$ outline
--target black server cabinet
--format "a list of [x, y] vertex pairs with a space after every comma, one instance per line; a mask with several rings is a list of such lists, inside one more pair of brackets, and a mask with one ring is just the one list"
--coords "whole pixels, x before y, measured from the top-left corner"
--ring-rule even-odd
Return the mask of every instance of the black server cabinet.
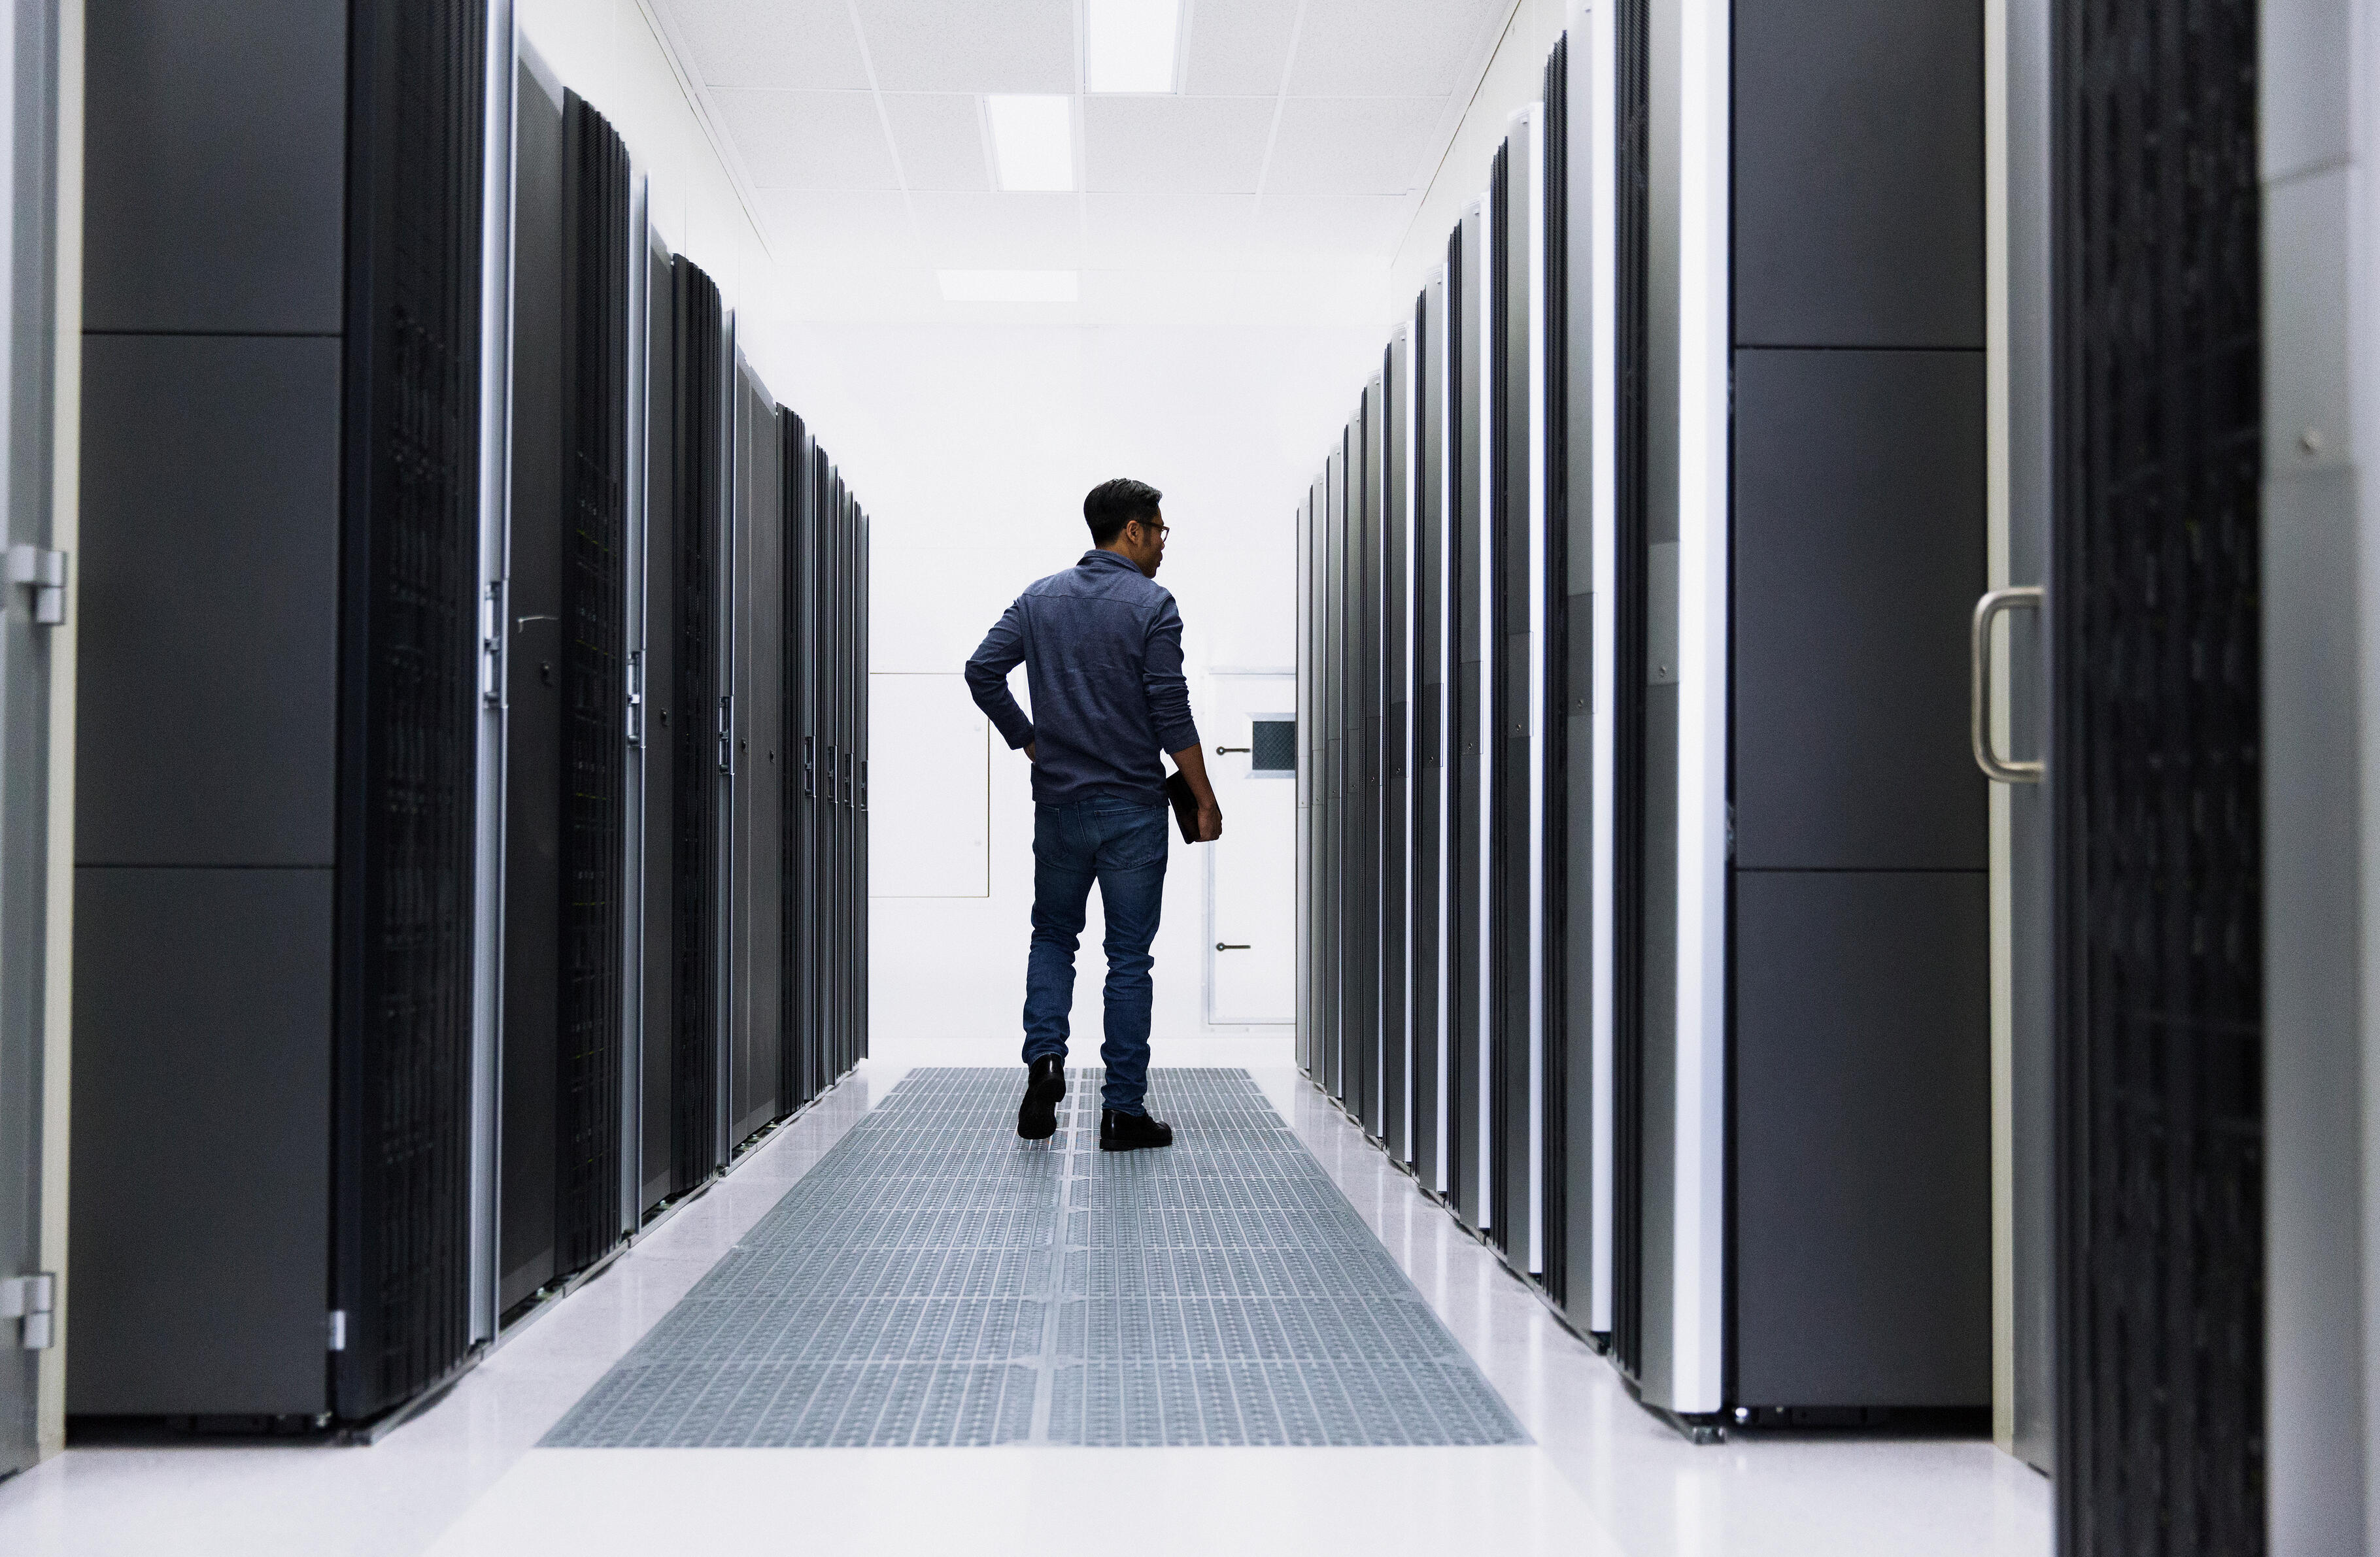
[[820, 1084], [815, 1070], [815, 1029], [808, 1020], [810, 967], [805, 954], [814, 905], [807, 887], [813, 851], [808, 830], [815, 795], [815, 755], [808, 735], [807, 684], [811, 655], [808, 640], [811, 522], [808, 438], [803, 420], [787, 408], [779, 413], [782, 526], [784, 541], [779, 654], [780, 723], [784, 763], [781, 813], [778, 1061], [788, 1109], [805, 1106], [818, 1095]]
[[[1750, 15], [1736, 31], [1733, 424], [1731, 1074], [1729, 1403], [1764, 1414], [1803, 1406], [1981, 1408], [1991, 1401], [1991, 1173], [1986, 793], [1967, 742], [1967, 617], [1986, 579], [1982, 7], [1905, 10], [1880, 0], [1827, 0], [1824, 45], [1804, 21]], [[1853, 131], [1841, 105], [1858, 101], [1904, 128], [1883, 140]], [[1863, 169], [1856, 197], [1822, 163]]]
[[1653, 878], [1647, 844], [1650, 776], [1650, 534], [1649, 391], [1650, 326], [1649, 0], [1620, 0], [1614, 10], [1614, 427], [1612, 822], [1612, 1284], [1610, 1346], [1623, 1373], [1641, 1377], [1644, 1356], [1646, 1012], [1647, 948]]
[[832, 1070], [839, 1075], [848, 1063], [848, 990], [844, 972], [848, 942], [846, 896], [849, 863], [844, 772], [847, 755], [845, 646], [847, 639], [848, 592], [846, 564], [849, 502], [840, 472], [829, 466], [825, 551], [826, 598], [824, 604], [827, 641], [820, 663], [824, 677], [822, 742], [827, 804], [825, 812], [827, 875], [824, 891], [825, 1018]]
[[1596, 1092], [1609, 1082], [1597, 1075], [1597, 879], [1603, 865], [1597, 831], [1597, 610], [1609, 610], [1594, 597], [1597, 562], [1597, 372], [1594, 344], [1602, 304], [1590, 258], [1595, 241], [1595, 173], [1589, 158], [1609, 151], [1609, 138], [1582, 132], [1596, 100], [1586, 80], [1593, 55], [1585, 38], [1562, 37], [1545, 66], [1545, 1249], [1544, 1291], [1582, 1334], [1609, 1334], [1596, 1269], [1609, 1269], [1609, 1226], [1600, 1226], [1594, 1188], [1611, 1150]]
[[670, 485], [652, 507], [670, 508], [674, 714], [669, 738], [672, 901], [670, 905], [670, 1194], [694, 1189], [723, 1163], [723, 883], [729, 761], [728, 708], [721, 687], [727, 634], [727, 485], [725, 322], [717, 288], [702, 270], [680, 255], [672, 263], [670, 296], [673, 344], [665, 423], [656, 406], [655, 437], [667, 436]]
[[828, 1022], [827, 923], [832, 906], [829, 900], [832, 794], [825, 706], [828, 686], [825, 664], [832, 642], [827, 618], [831, 593], [827, 563], [827, 542], [831, 527], [829, 456], [813, 437], [808, 447], [804, 541], [805, 589], [803, 644], [805, 661], [801, 673], [805, 797], [804, 834], [806, 856], [802, 887], [806, 907], [801, 931], [801, 957], [806, 968], [803, 1011], [813, 1088], [822, 1090], [836, 1073]]
[[1356, 633], [1358, 684], [1353, 731], [1359, 745], [1356, 839], [1359, 854], [1360, 978], [1364, 999], [1352, 1091], [1354, 1116], [1372, 1139], [1386, 1139], [1384, 1113], [1387, 1006], [1382, 816], [1384, 699], [1384, 590], [1386, 530], [1384, 503], [1385, 385], [1376, 374], [1354, 426], [1363, 453], [1350, 467], [1361, 472], [1362, 500], [1353, 506], [1362, 526], [1356, 558], [1360, 592], [1351, 624]]
[[1412, 1001], [1409, 958], [1410, 921], [1411, 580], [1408, 457], [1410, 453], [1409, 343], [1402, 329], [1394, 337], [1384, 362], [1380, 469], [1382, 499], [1380, 625], [1382, 706], [1378, 824], [1380, 892], [1379, 980], [1382, 1073], [1379, 1133], [1394, 1161], [1411, 1161]]
[[1484, 296], [1488, 284], [1484, 213], [1475, 204], [1451, 238], [1449, 263], [1449, 337], [1453, 396], [1449, 461], [1451, 490], [1448, 517], [1454, 670], [1452, 693], [1453, 752], [1449, 813], [1451, 887], [1448, 929], [1451, 975], [1449, 1139], [1452, 1207], [1467, 1226], [1486, 1231], [1492, 1213], [1488, 1153], [1488, 948], [1492, 907], [1487, 828], [1490, 813], [1487, 784], [1491, 770], [1488, 691], [1490, 625], [1485, 616], [1485, 592], [1492, 573], [1492, 538], [1483, 499], [1491, 407], [1487, 402]]
[[1487, 838], [1482, 891], [1488, 942], [1483, 978], [1487, 1004], [1488, 1161], [1491, 1242], [1509, 1265], [1528, 1269], [1531, 997], [1528, 976], [1531, 856], [1529, 830], [1528, 532], [1530, 482], [1526, 416], [1526, 261], [1516, 205], [1526, 200], [1527, 167], [1515, 168], [1514, 144], [1508, 139], [1493, 155], [1486, 211], [1488, 429], [1484, 449], [1488, 487], [1483, 537], [1492, 559], [1487, 570], [1484, 639], [1493, 651], [1492, 670], [1482, 677], [1484, 741], [1490, 754], [1488, 786], [1483, 795]]
[[1543, 366], [1545, 394], [1544, 507], [1545, 718], [1545, 957], [1543, 1284], [1548, 1297], [1581, 1333], [1597, 1334], [1597, 1242], [1609, 1230], [1597, 1225], [1595, 1182], [1608, 1141], [1598, 1141], [1596, 1059], [1597, 832], [1595, 519], [1596, 281], [1589, 260], [1593, 223], [1591, 154], [1609, 144], [1591, 135], [1572, 139], [1594, 99], [1591, 91], [1571, 97], [1592, 57], [1584, 39], [1560, 39], [1547, 66], [1544, 104]]
[[99, 0], [89, 18], [80, 667], [77, 819], [71, 1414], [369, 1420], [435, 1386], [470, 1350], [470, 1145], [482, 306], [482, 162], [488, 20], [474, 0], [187, 6]]
[[1444, 1193], [1449, 1182], [1445, 1124], [1448, 1097], [1445, 807], [1448, 786], [1449, 581], [1446, 545], [1447, 286], [1441, 273], [1416, 298], [1413, 336], [1415, 403], [1414, 581], [1415, 709], [1414, 803], [1412, 835], [1412, 976], [1415, 1135], [1413, 1160], [1421, 1185], [1434, 1193]]
[[852, 515], [852, 1065], [868, 1057], [868, 511], [856, 506]]
[[681, 703], [678, 675], [679, 561], [675, 445], [676, 314], [673, 260], [658, 235], [649, 232], [646, 255], [647, 308], [645, 468], [645, 645], [642, 670], [644, 770], [642, 842], [640, 1130], [643, 1179], [637, 1197], [640, 1213], [649, 1214], [678, 1190], [675, 1149], [677, 839], [678, 743], [695, 715]]
[[1344, 434], [1326, 462], [1321, 511], [1321, 632], [1324, 790], [1319, 801], [1322, 839], [1322, 945], [1323, 993], [1318, 1080], [1330, 1096], [1341, 1094], [1339, 1061], [1346, 994], [1343, 960], [1344, 676], [1342, 649], [1343, 635], [1343, 491]]
[[1300, 681], [1299, 684], [1301, 847], [1301, 919], [1300, 1003], [1296, 1036], [1298, 1067], [1307, 1077], [1319, 1080], [1323, 1000], [1323, 757], [1325, 753], [1323, 644], [1322, 482], [1318, 476], [1310, 485], [1300, 513]]
[[733, 1148], [783, 1116], [783, 1081], [779, 1063], [782, 783], [780, 676], [783, 546], [780, 434], [776, 405], [739, 353], [734, 374], [733, 575], [735, 583], [729, 762], [732, 770], [730, 1051], [727, 1141]]
[[1493, 283], [1489, 296], [1488, 536], [1494, 557], [1487, 611], [1495, 668], [1487, 683], [1492, 742], [1489, 837], [1490, 1155], [1495, 1245], [1510, 1266], [1525, 1274], [1542, 1271], [1543, 1189], [1563, 1168], [1546, 1157], [1543, 1121], [1546, 1050], [1560, 1038], [1547, 1029], [1560, 1015], [1548, 985], [1559, 959], [1546, 956], [1547, 903], [1562, 890], [1561, 855], [1548, 824], [1548, 673], [1543, 655], [1559, 605], [1548, 598], [1546, 469], [1553, 441], [1545, 423], [1542, 108], [1533, 106], [1514, 115], [1511, 132], [1493, 160], [1487, 219]]
[[625, 145], [588, 103], [549, 81], [533, 56], [521, 55], [516, 95], [511, 522], [505, 619], [506, 794], [498, 1311], [507, 1313], [556, 1279], [584, 1269], [619, 1243], [625, 850], [625, 582], [629, 185]]

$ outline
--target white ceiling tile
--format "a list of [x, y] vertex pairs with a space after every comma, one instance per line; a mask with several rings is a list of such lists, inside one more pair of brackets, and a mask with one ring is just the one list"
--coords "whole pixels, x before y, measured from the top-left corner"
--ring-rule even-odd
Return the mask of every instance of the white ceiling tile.
[[846, 0], [663, 0], [693, 58], [687, 63], [706, 84], [789, 90], [867, 90], [869, 82]]
[[1402, 194], [1427, 182], [1427, 169], [1423, 166], [1446, 100], [1435, 98], [1366, 98], [1358, 99], [1292, 99], [1284, 102], [1266, 175], [1265, 192], [1330, 194]]
[[1488, 31], [1501, 25], [1507, 9], [1504, 0], [1306, 0], [1289, 90], [1298, 95], [1447, 96], [1457, 89], [1461, 73], [1488, 45]]
[[1261, 200], [1254, 224], [1257, 240], [1280, 261], [1318, 264], [1389, 263], [1412, 218], [1413, 200], [1402, 196], [1268, 196]]
[[855, 0], [880, 89], [887, 91], [1073, 92], [1077, 84], [1074, 0]]
[[1186, 90], [1198, 95], [1271, 95], [1281, 90], [1295, 20], [1294, 0], [1194, 0], [1190, 15]]
[[1256, 190], [1275, 107], [1272, 98], [1088, 97], [1083, 105], [1087, 190], [1101, 192], [1191, 193], [1243, 193]]
[[985, 151], [979, 99], [970, 94], [887, 94], [883, 101], [906, 187], [917, 190], [989, 190], [991, 187]]
[[886, 189], [899, 187], [891, 152], [873, 98], [866, 92], [816, 92], [721, 89], [714, 95], [734, 142], [757, 187], [821, 189]]
[[885, 264], [917, 264], [918, 246], [905, 197], [897, 191], [809, 190], [773, 188], [757, 192], [775, 257], [783, 264], [832, 268], [856, 268]]
[[938, 269], [1069, 269], [1081, 264], [1083, 247], [1080, 198], [1071, 193], [920, 193], [912, 196], [924, 240], [924, 262]]
[[1086, 263], [1100, 268], [1169, 270], [1209, 264], [1245, 264], [1251, 257], [1256, 198], [1246, 195], [1092, 194], [1086, 197]]

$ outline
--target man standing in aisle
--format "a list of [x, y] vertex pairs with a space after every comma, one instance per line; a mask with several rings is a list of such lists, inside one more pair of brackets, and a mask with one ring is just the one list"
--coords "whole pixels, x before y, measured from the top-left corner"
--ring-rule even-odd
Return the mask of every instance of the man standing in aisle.
[[[1076, 951], [1090, 887], [1099, 886], [1106, 925], [1101, 1150], [1170, 1146], [1172, 1127], [1148, 1116], [1145, 1105], [1152, 999], [1150, 947], [1158, 928], [1171, 839], [1160, 750], [1171, 754], [1197, 801], [1200, 841], [1220, 838], [1221, 814], [1205, 769], [1183, 669], [1181, 621], [1171, 593], [1154, 584], [1168, 536], [1157, 489], [1121, 477], [1093, 488], [1083, 507], [1095, 546], [1072, 569], [1034, 583], [1011, 605], [967, 663], [965, 675], [975, 700], [1013, 749], [1023, 749], [1033, 765], [1035, 894], [1024, 1014], [1026, 1087], [1016, 1122], [1020, 1138], [1043, 1141], [1054, 1133], [1056, 1104], [1062, 1099]], [[1027, 719], [1008, 689], [1007, 674], [1025, 663], [1035, 717]]]

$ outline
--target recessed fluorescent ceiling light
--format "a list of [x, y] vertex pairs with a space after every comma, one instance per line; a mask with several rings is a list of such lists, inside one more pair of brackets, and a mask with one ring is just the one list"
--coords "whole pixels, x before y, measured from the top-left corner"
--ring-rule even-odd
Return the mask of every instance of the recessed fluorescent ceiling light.
[[1072, 303], [1078, 300], [1078, 272], [1074, 271], [943, 271], [936, 272], [943, 298], [955, 302], [1001, 302]]
[[1086, 78], [1088, 91], [1101, 93], [1159, 93], [1173, 91], [1180, 6], [1179, 0], [1086, 0]]
[[1065, 96], [990, 95], [985, 100], [994, 147], [1001, 189], [1012, 191], [1063, 191], [1075, 188], [1071, 99]]

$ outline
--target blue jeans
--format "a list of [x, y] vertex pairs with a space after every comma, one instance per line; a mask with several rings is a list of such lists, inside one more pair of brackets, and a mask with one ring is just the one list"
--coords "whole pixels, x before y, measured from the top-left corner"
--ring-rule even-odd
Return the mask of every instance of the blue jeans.
[[1151, 945], [1159, 926], [1170, 842], [1170, 810], [1123, 800], [1095, 799], [1070, 805], [1037, 804], [1034, 844], [1036, 893], [1024, 1012], [1024, 1062], [1066, 1054], [1075, 980], [1075, 960], [1090, 888], [1096, 880], [1102, 899], [1108, 971], [1104, 989], [1103, 1106], [1125, 1113], [1143, 1114], [1153, 991]]

